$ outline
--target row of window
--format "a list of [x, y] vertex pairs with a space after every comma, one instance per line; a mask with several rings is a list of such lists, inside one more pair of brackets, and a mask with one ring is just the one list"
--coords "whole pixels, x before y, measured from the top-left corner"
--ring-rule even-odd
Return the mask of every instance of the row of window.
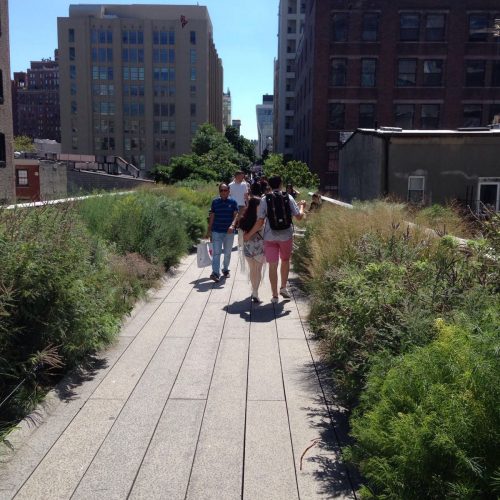
[[[430, 13], [422, 14], [418, 12], [404, 12], [399, 15], [399, 40], [407, 42], [422, 40], [432, 42], [444, 41], [446, 37], [447, 15], [443, 13]], [[496, 18], [500, 18], [500, 13], [495, 16], [487, 13], [471, 13], [468, 17], [468, 40], [472, 42], [480, 42], [487, 41], [491, 35]], [[331, 22], [331, 41], [336, 42], [348, 42], [350, 37], [350, 14], [346, 12], [337, 12], [332, 15]], [[360, 40], [368, 42], [375, 42], [379, 40], [380, 34], [380, 14], [376, 12], [369, 12], [363, 14]]]
[[[94, 45], [113, 44], [113, 32], [108, 29], [91, 29], [90, 34], [91, 43]], [[175, 32], [172, 30], [168, 31], [162, 30], [153, 30], [153, 45], [175, 45]], [[122, 30], [122, 43], [129, 45], [140, 45], [144, 44], [144, 32], [141, 30]], [[68, 31], [68, 43], [75, 43], [75, 30], [71, 28]], [[196, 42], [196, 31], [190, 31], [190, 43], [194, 45]]]
[[[400, 87], [411, 86], [430, 86], [434, 87], [443, 85], [443, 78], [445, 61], [441, 59], [434, 59], [420, 60], [412, 58], [398, 59], [397, 68], [396, 86]], [[488, 80], [489, 86], [500, 87], [500, 61], [491, 61], [491, 64], [484, 60], [474, 60], [465, 60], [465, 87], [485, 87], [488, 66], [491, 66]], [[347, 73], [349, 60], [345, 58], [331, 58], [329, 85], [337, 87], [348, 85]], [[378, 60], [373, 58], [361, 59], [360, 78], [360, 87], [373, 87], [377, 85], [376, 76]]]
[[[406, 129], [414, 129], [416, 125], [421, 129], [438, 129], [440, 124], [440, 118], [441, 106], [438, 104], [423, 104], [419, 106], [420, 110], [420, 121], [416, 124], [416, 106], [413, 104], [398, 104], [394, 106], [394, 126]], [[483, 106], [479, 104], [467, 104], [463, 106], [463, 127], [477, 127], [483, 125]], [[345, 127], [345, 113], [346, 107], [345, 103], [329, 103], [329, 121], [328, 125], [329, 129], [338, 130], [343, 130]], [[376, 104], [368, 103], [359, 104], [358, 115], [358, 127], [363, 128], [373, 128], [376, 120]], [[493, 122], [495, 116], [500, 116], [500, 104], [495, 105], [491, 105], [489, 111], [489, 123]]]

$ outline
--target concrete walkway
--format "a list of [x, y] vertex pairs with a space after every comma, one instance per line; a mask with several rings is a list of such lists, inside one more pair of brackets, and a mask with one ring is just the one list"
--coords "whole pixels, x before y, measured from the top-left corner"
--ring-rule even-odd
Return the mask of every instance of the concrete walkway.
[[336, 412], [335, 407], [327, 403], [314, 358], [314, 344], [306, 327], [307, 303], [294, 289], [294, 300], [273, 306], [267, 278], [261, 291], [262, 305], [252, 306], [249, 300], [249, 282], [238, 261], [237, 253], [233, 251], [232, 276], [216, 285], [208, 279], [209, 269], [197, 269], [195, 255], [188, 256], [148, 302], [139, 304], [124, 326], [116, 345], [94, 360], [93, 369], [67, 379], [50, 394], [43, 409], [24, 422], [10, 437], [11, 450], [2, 449], [0, 459], [0, 499], [219, 499], [281, 499], [354, 498], [345, 467], [338, 462], [338, 451], [332, 419]]

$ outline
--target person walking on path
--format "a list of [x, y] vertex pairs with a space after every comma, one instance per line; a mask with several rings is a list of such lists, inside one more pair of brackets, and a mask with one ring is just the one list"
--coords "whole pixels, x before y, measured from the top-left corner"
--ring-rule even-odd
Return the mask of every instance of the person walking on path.
[[245, 176], [242, 171], [237, 171], [234, 176], [234, 180], [229, 184], [230, 196], [237, 202], [238, 206], [239, 215], [242, 215], [247, 203], [248, 199], [249, 186], [248, 185], [244, 178]]
[[[262, 277], [262, 271], [265, 260], [264, 249], [263, 230], [262, 228], [243, 244], [243, 253], [249, 268], [249, 276], [252, 288], [251, 301], [258, 304], [262, 302], [259, 298], [258, 291]], [[261, 201], [261, 192], [259, 183], [252, 185], [251, 194], [247, 207], [239, 221], [239, 228], [244, 233], [250, 231], [254, 226], [257, 219], [257, 213], [258, 207]]]
[[220, 279], [220, 262], [221, 254], [224, 253], [222, 274], [228, 279], [230, 273], [229, 268], [232, 248], [234, 240], [234, 232], [238, 217], [238, 206], [236, 201], [229, 197], [229, 187], [224, 183], [219, 184], [219, 196], [212, 201], [209, 218], [207, 236], [213, 244], [213, 254], [211, 279], [217, 283]]
[[252, 229], [244, 234], [244, 240], [249, 241], [264, 225], [264, 249], [266, 260], [269, 265], [269, 275], [273, 297], [270, 302], [277, 303], [279, 299], [278, 294], [278, 264], [281, 259], [280, 275], [281, 283], [279, 293], [283, 298], [289, 300], [291, 296], [287, 288], [288, 277], [290, 268], [290, 260], [293, 244], [293, 233], [292, 216], [298, 220], [302, 219], [306, 203], [303, 199], [297, 204], [293, 198], [286, 193], [281, 192], [281, 176], [272, 176], [269, 181], [272, 192], [264, 195], [258, 208], [257, 220]]

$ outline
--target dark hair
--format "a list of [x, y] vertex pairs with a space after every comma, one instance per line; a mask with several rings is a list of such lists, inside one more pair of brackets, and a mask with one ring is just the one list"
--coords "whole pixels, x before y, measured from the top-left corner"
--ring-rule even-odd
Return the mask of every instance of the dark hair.
[[262, 196], [262, 191], [261, 184], [259, 183], [253, 183], [250, 188], [250, 191], [253, 196], [258, 196], [258, 197]]
[[280, 176], [277, 175], [273, 175], [275, 176], [270, 177], [268, 182], [269, 182], [270, 187], [274, 190], [279, 189], [282, 183], [282, 180]]
[[242, 216], [239, 221], [239, 228], [246, 232], [251, 230], [257, 220], [257, 208], [261, 202], [260, 198], [252, 197], [248, 202], [248, 204]]

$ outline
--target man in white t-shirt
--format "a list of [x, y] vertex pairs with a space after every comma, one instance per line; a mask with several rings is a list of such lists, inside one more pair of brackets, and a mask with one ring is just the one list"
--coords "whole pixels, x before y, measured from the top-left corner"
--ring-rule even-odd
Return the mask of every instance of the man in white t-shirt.
[[237, 171], [234, 176], [234, 180], [229, 185], [230, 193], [230, 197], [237, 201], [239, 214], [241, 216], [244, 209], [245, 209], [248, 198], [249, 187], [244, 178], [244, 173], [241, 171]]

